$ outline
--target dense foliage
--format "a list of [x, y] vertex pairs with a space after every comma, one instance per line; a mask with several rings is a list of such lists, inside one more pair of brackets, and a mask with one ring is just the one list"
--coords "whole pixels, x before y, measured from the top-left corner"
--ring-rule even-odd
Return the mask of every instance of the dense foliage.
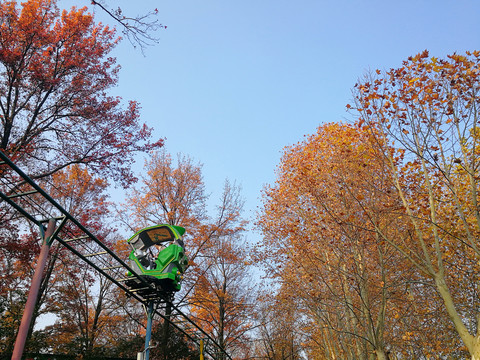
[[[368, 359], [373, 352], [378, 359], [394, 358], [459, 357], [469, 354], [473, 360], [480, 357], [478, 322], [478, 236], [480, 228], [478, 201], [479, 177], [478, 127], [480, 52], [451, 56], [443, 60], [432, 58], [425, 52], [405, 61], [402, 67], [368, 75], [354, 86], [354, 104], [346, 106], [358, 117], [353, 125], [331, 124], [321, 126], [316, 134], [285, 150], [275, 185], [266, 189], [259, 224], [265, 236], [265, 254], [273, 255], [271, 274], [282, 281], [281, 296], [301, 304], [296, 311], [309, 329], [305, 335], [310, 340], [306, 348], [314, 358], [329, 358]], [[290, 287], [300, 281], [305, 290], [300, 294]]]

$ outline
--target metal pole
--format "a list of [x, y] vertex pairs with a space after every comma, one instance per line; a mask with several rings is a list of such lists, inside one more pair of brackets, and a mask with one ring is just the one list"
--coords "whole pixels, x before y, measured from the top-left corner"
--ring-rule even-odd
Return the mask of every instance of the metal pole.
[[149, 360], [150, 343], [151, 339], [152, 325], [154, 313], [154, 303], [153, 301], [149, 301], [148, 305], [147, 314], [147, 325], [145, 343], [145, 349], [144, 351], [145, 355], [144, 360]]
[[20, 360], [23, 354], [24, 349], [30, 325], [35, 308], [40, 287], [51, 244], [51, 240], [50, 238], [54, 232], [56, 227], [54, 219], [50, 219], [45, 233], [41, 250], [37, 263], [31, 285], [21, 322], [16, 339], [13, 353], [12, 360]]
[[163, 350], [163, 359], [166, 360], [168, 359], [168, 343], [170, 326], [169, 325], [170, 319], [172, 312], [172, 306], [171, 302], [167, 302], [166, 304], [165, 313], [165, 320], [163, 326], [163, 342], [162, 346]]

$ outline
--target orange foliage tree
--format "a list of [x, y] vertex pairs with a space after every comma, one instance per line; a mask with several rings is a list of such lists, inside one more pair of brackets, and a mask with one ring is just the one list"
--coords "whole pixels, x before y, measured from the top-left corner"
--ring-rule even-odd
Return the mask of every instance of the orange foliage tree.
[[186, 227], [185, 241], [190, 263], [194, 265], [197, 257], [207, 245], [212, 238], [220, 234], [231, 234], [244, 229], [245, 222], [239, 221], [240, 210], [233, 202], [238, 200], [231, 197], [235, 194], [222, 198], [217, 217], [211, 219], [208, 215], [206, 203], [207, 198], [201, 171], [202, 167], [200, 163], [195, 164], [190, 157], [179, 154], [175, 165], [170, 154], [165, 151], [155, 152], [145, 165], [146, 173], [141, 176], [142, 186], [134, 187], [128, 194], [126, 203], [120, 206], [119, 213], [121, 221], [134, 232], [146, 226], [164, 223]]
[[[258, 222], [264, 236], [264, 250], [259, 254], [259, 258], [267, 254], [272, 261], [268, 272], [281, 281], [283, 297], [296, 302], [306, 319], [305, 329], [309, 329], [307, 349], [315, 358], [321, 359], [334, 357], [350, 359], [367, 358], [373, 351], [378, 359], [387, 359], [387, 352], [399, 354], [406, 348], [401, 344], [408, 340], [403, 320], [414, 313], [407, 292], [410, 283], [418, 279], [417, 271], [405, 265], [404, 257], [395, 251], [393, 246], [384, 240], [384, 236], [394, 239], [403, 237], [410, 230], [402, 214], [403, 206], [395, 191], [387, 165], [372, 144], [373, 132], [352, 125], [329, 124], [319, 127], [317, 134], [308, 137], [305, 141], [286, 149], [279, 170], [275, 186], [266, 188], [264, 195], [264, 206]], [[425, 332], [422, 322], [417, 318], [417, 334]], [[424, 292], [425, 297], [432, 294], [428, 287]], [[416, 356], [410, 347], [408, 356]]]
[[87, 164], [96, 171], [106, 175], [126, 186], [134, 179], [130, 167], [133, 152], [149, 150], [162, 145], [162, 141], [149, 143], [150, 129], [139, 123], [139, 104], [130, 101], [124, 110], [121, 98], [107, 95], [109, 89], [116, 85], [119, 68], [109, 54], [118, 41], [112, 29], [94, 23], [92, 15], [87, 13], [85, 8], [59, 12], [55, 0], [28, 0], [19, 7], [16, 1], [5, 1], [0, 4], [0, 75], [0, 148], [36, 178], [49, 175], [69, 164], [78, 163]]
[[[478, 206], [479, 168], [478, 136], [479, 104], [478, 100], [480, 55], [478, 51], [461, 55], [453, 54], [444, 59], [431, 58], [426, 51], [403, 62], [401, 67], [384, 72], [378, 71], [367, 76], [354, 87], [355, 102], [353, 106], [359, 116], [359, 124], [374, 130], [378, 147], [388, 165], [395, 190], [402, 202], [403, 214], [408, 220], [410, 228], [408, 244], [386, 235], [381, 236], [403, 254], [425, 279], [432, 281], [444, 304], [444, 308], [472, 359], [480, 359], [480, 348], [478, 300], [479, 250], [480, 211]], [[380, 144], [387, 143], [396, 147], [396, 152]]]
[[[139, 122], [139, 105], [135, 102], [123, 103], [121, 98], [108, 95], [109, 91], [117, 82], [119, 67], [110, 53], [118, 42], [113, 29], [94, 23], [93, 16], [83, 8], [60, 12], [54, 0], [29, 0], [20, 4], [15, 1], [2, 1], [0, 5], [0, 148], [15, 162], [33, 178], [52, 190], [52, 195], [94, 232], [103, 227], [100, 213], [106, 208], [103, 200], [92, 207], [98, 199], [89, 199], [80, 183], [70, 183], [68, 177], [74, 176], [75, 170], [65, 170], [72, 165], [83, 165], [76, 172], [85, 171], [106, 177], [126, 187], [135, 180], [130, 167], [135, 152], [152, 150], [163, 145], [162, 141], [150, 142], [151, 130]], [[0, 314], [2, 350], [9, 351], [17, 324], [14, 312], [23, 307], [25, 281], [31, 276], [33, 260], [38, 252], [36, 229], [21, 228], [10, 208], [2, 207], [0, 248], [1, 284]], [[45, 296], [50, 277], [58, 256], [55, 249], [42, 286], [41, 296]], [[70, 188], [66, 194], [55, 192], [55, 173], [60, 181], [66, 180]], [[1, 173], [2, 181], [9, 181], [7, 173]], [[26, 232], [32, 233], [22, 237], [18, 234]], [[47, 208], [49, 204], [38, 204]]]
[[[203, 261], [197, 265], [201, 271], [189, 302], [193, 319], [202, 326], [233, 359], [244, 359], [249, 350], [249, 332], [254, 327], [252, 317], [254, 309], [253, 304], [254, 295], [248, 268], [244, 265], [248, 262], [246, 250], [242, 243], [243, 239], [237, 235], [228, 235], [218, 237], [210, 244], [202, 257]], [[218, 354], [217, 359], [227, 359], [225, 354]]]
[[134, 232], [149, 225], [164, 223], [183, 226], [188, 229], [188, 235], [192, 235], [206, 219], [205, 207], [206, 195], [201, 171], [202, 165], [194, 162], [189, 156], [179, 155], [175, 165], [170, 154], [164, 150], [153, 154], [144, 165], [146, 173], [141, 176], [141, 186], [134, 187], [128, 195], [126, 204], [122, 207], [121, 216], [122, 222]]
[[[118, 335], [118, 329], [129, 328], [128, 321], [121, 306], [124, 302], [114, 290], [111, 283], [100, 277], [66, 249], [54, 242], [52, 246], [50, 257], [43, 277], [36, 309], [31, 326], [32, 329], [38, 316], [47, 313], [56, 315], [55, 325], [34, 333], [34, 338], [30, 345], [31, 350], [44, 350], [48, 348], [78, 354], [91, 354], [110, 349], [117, 339], [113, 334]], [[65, 209], [94, 232], [109, 247], [115, 239], [115, 229], [107, 227], [109, 212], [106, 191], [108, 186], [107, 182], [91, 175], [77, 164], [52, 174], [51, 181], [45, 181], [42, 185], [57, 201]], [[75, 229], [68, 229], [68, 224], [63, 231], [70, 231], [71, 236], [75, 236]], [[95, 253], [95, 244], [84, 244]], [[37, 199], [37, 204], [48, 210], [48, 204], [43, 204]], [[28, 289], [28, 279], [24, 279], [23, 286]], [[34, 340], [40, 337], [48, 340], [41, 342]], [[69, 340], [68, 347], [65, 343], [68, 336]]]
[[[56, 351], [87, 355], [100, 354], [114, 350], [120, 339], [127, 340], [138, 333], [138, 313], [129, 314], [125, 310], [128, 300], [117, 291], [110, 282], [102, 278], [62, 246], [53, 241], [50, 257], [43, 276], [36, 307], [30, 329], [31, 334], [38, 317], [47, 314], [53, 315], [56, 319], [54, 325], [35, 331], [27, 346], [30, 351], [44, 351], [51, 348]], [[52, 175], [51, 181], [42, 181], [42, 187], [55, 198], [58, 203], [97, 235], [107, 246], [118, 247], [115, 243], [116, 230], [105, 225], [110, 223], [106, 191], [108, 187], [107, 182], [91, 175], [87, 170], [76, 164]], [[37, 229], [31, 229], [31, 234], [16, 245], [21, 248], [22, 252], [13, 251], [15, 243], [7, 247], [6, 258], [10, 262], [15, 259], [15, 267], [4, 267], [5, 275], [13, 278], [7, 283], [2, 282], [2, 294], [5, 300], [6, 311], [2, 313], [2, 331], [6, 336], [1, 343], [6, 354], [10, 352], [13, 343], [29, 285], [29, 281], [39, 250]], [[86, 240], [82, 240], [92, 253], [98, 251], [93, 243]], [[47, 211], [49, 204], [43, 204], [40, 198], [35, 198], [36, 205]], [[68, 229], [68, 225], [63, 229], [75, 237], [75, 229]], [[32, 249], [24, 249], [25, 245], [29, 245]]]
[[[205, 190], [201, 170], [201, 164], [195, 163], [188, 156], [178, 155], [176, 164], [166, 150], [155, 153], [145, 164], [146, 174], [141, 176], [142, 186], [133, 188], [127, 196], [127, 202], [120, 208], [120, 219], [133, 231], [150, 225], [165, 223], [186, 227], [184, 240], [190, 265], [185, 274], [181, 292], [176, 295], [176, 300], [182, 307], [193, 303], [195, 309], [199, 309], [202, 298], [220, 301], [221, 287], [217, 288], [218, 284], [213, 283], [219, 273], [213, 271], [223, 266], [232, 268], [231, 262], [236, 256], [238, 260], [237, 265], [242, 263], [245, 255], [234, 241], [245, 229], [246, 223], [241, 217], [243, 202], [240, 197], [240, 189], [226, 181], [224, 192], [217, 208], [216, 216], [210, 217], [207, 210]], [[206, 324], [212, 321], [211, 314], [204, 312], [197, 312], [197, 319]], [[228, 300], [229, 305], [238, 300], [237, 309], [243, 308], [241, 297]], [[215, 249], [226, 256], [216, 259], [212, 258]], [[217, 330], [210, 327], [213, 336], [217, 338]], [[247, 314], [239, 310], [238, 324], [241, 324], [240, 315]], [[226, 337], [222, 337], [223, 345], [226, 345]], [[222, 266], [214, 261], [223, 261]]]
[[[57, 319], [54, 324], [41, 332], [50, 334], [46, 345], [57, 351], [86, 355], [106, 351], [116, 342], [116, 336], [108, 337], [118, 331], [113, 328], [125, 328], [125, 317], [122, 313], [118, 296], [110, 282], [102, 278], [89, 267], [85, 267], [78, 258], [61, 246], [54, 243], [45, 275], [42, 281], [40, 301], [37, 306], [43, 306], [45, 310], [56, 315]], [[109, 206], [106, 193], [109, 184], [104, 180], [93, 176], [85, 169], [76, 164], [55, 173], [43, 186], [58, 203], [94, 233], [108, 246], [113, 246], [116, 230], [104, 224], [109, 224]], [[85, 240], [90, 251], [96, 252], [95, 244]], [[75, 229], [63, 229], [70, 232], [71, 236], [75, 236]], [[45, 203], [44, 208], [49, 207]]]

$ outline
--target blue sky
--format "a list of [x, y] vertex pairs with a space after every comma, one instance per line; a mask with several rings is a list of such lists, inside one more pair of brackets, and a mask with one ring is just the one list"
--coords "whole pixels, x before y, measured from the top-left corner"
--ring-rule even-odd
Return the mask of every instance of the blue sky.
[[[427, 49], [432, 56], [443, 57], [449, 53], [480, 49], [480, 1], [442, 1], [396, 1], [250, 0], [144, 0], [136, 1], [116, 0], [125, 13], [133, 15], [157, 8], [159, 19], [168, 28], [159, 32], [160, 43], [147, 49], [144, 55], [124, 40], [113, 53], [122, 67], [119, 85], [113, 92], [125, 98], [139, 101], [142, 106], [142, 120], [155, 129], [155, 137], [166, 138], [166, 150], [172, 154], [183, 153], [202, 163], [205, 184], [213, 205], [220, 196], [225, 178], [241, 184], [246, 202], [245, 216], [253, 217], [263, 186], [275, 181], [275, 170], [284, 147], [302, 140], [304, 135], [313, 134], [321, 123], [350, 119], [344, 107], [351, 100], [351, 88], [367, 70], [397, 68], [405, 58]], [[99, 10], [95, 10], [98, 20], [110, 22]], [[78, 0], [75, 4], [90, 6], [90, 1]], [[140, 156], [137, 168], [141, 171], [143, 160]], [[59, 6], [71, 1], [61, 0]]]

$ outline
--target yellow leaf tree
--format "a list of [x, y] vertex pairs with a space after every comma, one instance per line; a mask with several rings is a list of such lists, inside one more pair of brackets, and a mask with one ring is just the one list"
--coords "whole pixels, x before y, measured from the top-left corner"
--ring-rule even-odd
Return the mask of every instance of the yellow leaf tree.
[[[359, 116], [359, 123], [374, 132], [379, 151], [388, 165], [395, 190], [402, 202], [403, 214], [408, 220], [410, 228], [408, 244], [386, 235], [381, 236], [404, 255], [426, 280], [433, 282], [451, 321], [472, 359], [480, 359], [479, 302], [478, 291], [479, 259], [480, 211], [478, 206], [479, 168], [478, 136], [479, 104], [478, 98], [480, 53], [476, 52], [460, 55], [454, 54], [442, 59], [430, 57], [427, 51], [405, 60], [400, 68], [365, 76], [354, 88], [355, 103], [353, 107]], [[389, 144], [395, 151], [382, 144]]]
[[[273, 261], [269, 273], [281, 281], [281, 290], [302, 309], [311, 333], [310, 352], [314, 358], [323, 359], [335, 357], [349, 359], [367, 358], [372, 351], [378, 359], [387, 359], [387, 352], [399, 354], [403, 351], [398, 340], [405, 332], [404, 319], [414, 311], [407, 295], [407, 287], [419, 277], [416, 270], [406, 265], [403, 257], [383, 237], [402, 238], [410, 230], [402, 214], [403, 206], [392, 183], [389, 168], [372, 142], [373, 132], [352, 125], [328, 124], [319, 127], [318, 131], [304, 141], [285, 150], [274, 186], [266, 188], [264, 195], [264, 205], [258, 221], [264, 235], [265, 246], [259, 257], [267, 255]], [[418, 332], [425, 331], [421, 324], [416, 324]], [[424, 292], [426, 297], [432, 290], [427, 288]]]

